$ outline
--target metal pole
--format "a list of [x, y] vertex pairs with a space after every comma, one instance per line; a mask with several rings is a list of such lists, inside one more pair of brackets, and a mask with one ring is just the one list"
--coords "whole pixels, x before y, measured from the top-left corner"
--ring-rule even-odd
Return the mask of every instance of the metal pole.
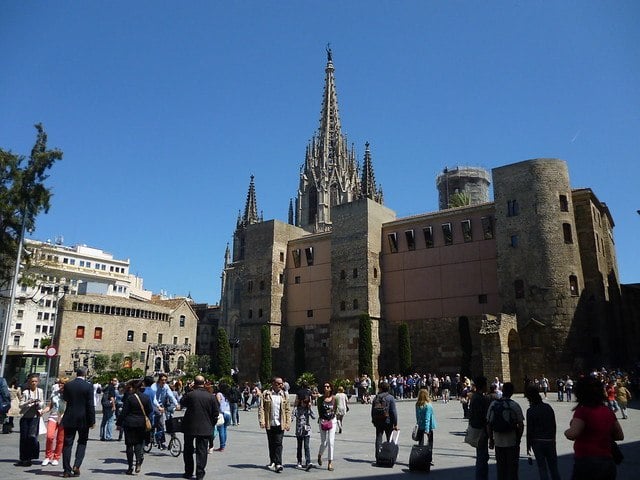
[[24, 234], [25, 233], [27, 217], [26, 216], [26, 206], [22, 211], [22, 224], [19, 238], [18, 249], [12, 283], [11, 294], [4, 325], [4, 328], [2, 342], [2, 357], [0, 365], [0, 377], [4, 377], [8, 345], [8, 337], [12, 321], [13, 309], [16, 297], [17, 288], [22, 251]]

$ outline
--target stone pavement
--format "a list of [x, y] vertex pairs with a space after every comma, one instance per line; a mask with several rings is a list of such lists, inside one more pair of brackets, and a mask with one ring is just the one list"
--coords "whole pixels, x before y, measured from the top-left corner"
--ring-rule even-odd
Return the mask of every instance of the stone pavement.
[[[408, 472], [408, 458], [412, 443], [410, 433], [415, 420], [414, 401], [405, 400], [398, 403], [401, 432], [398, 462], [393, 469], [376, 468], [371, 465], [374, 459], [374, 431], [370, 421], [370, 406], [351, 403], [345, 422], [344, 434], [336, 435], [334, 462], [335, 471], [327, 472], [325, 457], [322, 467], [305, 472], [296, 469], [296, 441], [292, 432], [285, 436], [283, 456], [285, 469], [279, 474], [267, 470], [268, 454], [266, 434], [258, 428], [257, 411], [240, 412], [241, 425], [229, 428], [227, 446], [224, 452], [214, 452], [209, 455], [206, 478], [211, 479], [245, 478], [250, 479], [284, 478], [313, 479], [392, 479], [426, 474]], [[467, 423], [462, 418], [462, 407], [454, 400], [447, 404], [438, 403], [434, 405], [438, 426], [434, 438], [434, 466], [428, 476], [433, 479], [474, 479], [475, 450], [462, 442]], [[103, 480], [123, 477], [127, 466], [123, 442], [99, 442], [97, 426], [91, 432], [80, 479]], [[12, 466], [18, 457], [18, 432], [0, 436], [0, 479], [44, 479], [61, 477], [61, 467], [35, 465], [26, 468]], [[630, 480], [640, 478], [640, 412], [635, 401], [629, 411], [629, 419], [620, 421], [625, 433], [625, 439], [621, 446], [625, 459], [618, 469], [618, 480]], [[182, 456], [174, 458], [165, 451], [154, 450], [146, 456], [139, 479], [180, 479], [183, 472]], [[561, 434], [568, 426], [573, 404], [556, 402], [550, 394], [548, 402], [555, 409], [558, 426], [557, 445], [562, 478], [569, 479], [572, 465], [572, 444]], [[520, 480], [533, 480], [538, 478], [536, 465], [527, 465], [524, 441], [521, 447]], [[316, 428], [311, 437], [312, 462], [316, 463], [319, 443], [319, 434]], [[489, 474], [491, 479], [496, 479], [495, 463], [492, 452]], [[526, 412], [527, 402], [519, 393], [516, 399]], [[44, 436], [40, 436], [42, 451], [44, 448]]]

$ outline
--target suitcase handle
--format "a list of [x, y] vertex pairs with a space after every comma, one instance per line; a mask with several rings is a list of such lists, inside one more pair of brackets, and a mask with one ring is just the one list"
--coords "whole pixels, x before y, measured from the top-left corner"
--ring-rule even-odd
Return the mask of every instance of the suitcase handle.
[[[399, 430], [394, 430], [392, 431], [390, 436], [389, 441], [395, 443], [397, 446], [399, 441], [399, 436], [400, 430], [398, 429]], [[395, 437], [394, 435], [395, 432]]]

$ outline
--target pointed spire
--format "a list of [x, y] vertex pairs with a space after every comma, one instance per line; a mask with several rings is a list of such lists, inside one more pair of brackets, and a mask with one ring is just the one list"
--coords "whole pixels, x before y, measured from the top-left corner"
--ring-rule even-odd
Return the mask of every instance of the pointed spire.
[[245, 226], [246, 225], [257, 223], [260, 221], [258, 216], [257, 209], [257, 204], [255, 190], [254, 179], [254, 175], [251, 175], [250, 180], [249, 190], [248, 190], [246, 203], [244, 215], [242, 220]]
[[290, 198], [288, 214], [288, 222], [290, 225], [294, 225], [294, 214], [293, 203], [293, 199]]
[[224, 260], [224, 266], [226, 269], [231, 262], [231, 256], [230, 252], [229, 243], [227, 242], [225, 251]]
[[377, 202], [382, 204], [382, 192], [380, 186], [376, 185], [371, 155], [369, 142], [365, 142], [365, 147], [364, 162], [362, 171], [361, 186], [361, 193], [363, 197], [369, 198]]
[[341, 136], [341, 127], [339, 115], [334, 73], [334, 67], [332, 61], [332, 52], [329, 46], [327, 48], [327, 64], [325, 70], [326, 75], [323, 96], [321, 115], [318, 136], [325, 148], [325, 155], [332, 156], [330, 153], [333, 147], [332, 143], [337, 144]]

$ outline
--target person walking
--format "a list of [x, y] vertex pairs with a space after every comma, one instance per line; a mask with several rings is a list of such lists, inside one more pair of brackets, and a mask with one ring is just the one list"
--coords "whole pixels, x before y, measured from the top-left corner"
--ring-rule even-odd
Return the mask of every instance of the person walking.
[[281, 377], [273, 377], [271, 389], [266, 389], [260, 394], [261, 400], [258, 413], [259, 423], [260, 428], [265, 429], [267, 436], [270, 462], [267, 468], [278, 473], [282, 472], [283, 468], [282, 463], [282, 443], [284, 435], [284, 431], [289, 431], [291, 420], [291, 412], [287, 396], [282, 388], [283, 382]]
[[[311, 395], [297, 399], [293, 414], [296, 421], [296, 431], [295, 429], [297, 444], [297, 468], [309, 471], [312, 466], [310, 455], [310, 436], [311, 430], [310, 419], [315, 417], [311, 408]], [[305, 461], [304, 467], [302, 463], [302, 450], [304, 447]]]
[[[63, 391], [63, 398], [66, 403], [65, 413], [62, 420], [62, 425], [64, 429], [63, 464], [63, 477], [67, 478], [80, 475], [80, 468], [84, 459], [90, 429], [95, 426], [95, 414], [94, 391], [92, 384], [86, 380], [87, 368], [83, 366], [77, 369], [75, 379], [67, 383]], [[78, 435], [75, 459], [73, 468], [71, 464], [72, 449], [76, 434]]]
[[471, 395], [468, 414], [469, 418], [469, 425], [474, 428], [482, 429], [476, 448], [475, 480], [488, 480], [488, 463], [489, 459], [488, 444], [487, 419], [487, 413], [491, 399], [487, 395], [487, 377], [480, 376], [475, 379], [475, 390]]
[[343, 420], [346, 414], [349, 410], [348, 402], [348, 398], [344, 390], [344, 387], [340, 386], [338, 388], [338, 393], [335, 394], [336, 408], [336, 413], [337, 425], [338, 429], [336, 433], [341, 434], [343, 429]]
[[39, 429], [39, 422], [44, 406], [43, 390], [38, 387], [39, 379], [37, 375], [33, 374], [28, 377], [27, 384], [27, 388], [23, 390], [21, 400], [19, 406], [21, 412], [20, 425], [19, 461], [13, 465], [17, 466], [28, 467], [32, 465], [32, 460], [37, 459], [39, 455], [40, 448], [38, 439]]
[[419, 389], [417, 400], [415, 405], [416, 423], [418, 427], [417, 436], [418, 445], [424, 445], [424, 436], [427, 435], [429, 447], [433, 450], [433, 430], [437, 427], [433, 408], [428, 390], [424, 389]]
[[321, 435], [318, 456], [318, 465], [322, 466], [322, 455], [326, 448], [328, 457], [328, 471], [334, 471], [333, 463], [335, 443], [335, 434], [337, 425], [336, 412], [337, 408], [335, 398], [333, 394], [333, 388], [330, 382], [325, 382], [323, 386], [323, 395], [319, 397], [317, 402], [318, 416], [320, 424], [320, 433]]
[[14, 378], [9, 382], [10, 408], [6, 416], [2, 429], [2, 434], [8, 434], [12, 433], [14, 426], [14, 418], [20, 418], [20, 409], [19, 405], [21, 399], [22, 391], [16, 379]]
[[538, 390], [535, 386], [528, 386], [525, 392], [525, 396], [528, 400], [530, 404], [526, 414], [526, 447], [528, 456], [533, 451], [541, 480], [560, 480], [560, 476], [558, 468], [558, 464], [556, 444], [556, 422], [554, 410], [551, 406], [543, 402]]
[[612, 445], [614, 441], [624, 440], [624, 433], [615, 415], [605, 404], [607, 400], [606, 394], [601, 382], [594, 377], [588, 376], [578, 380], [575, 385], [574, 392], [577, 402], [569, 428], [564, 432], [565, 438], [574, 441], [574, 463], [572, 476], [573, 480], [615, 480], [617, 471], [616, 466], [613, 460]]
[[49, 412], [47, 423], [45, 457], [42, 463], [42, 467], [50, 464], [54, 466], [58, 465], [60, 460], [64, 441], [64, 429], [61, 424], [66, 405], [66, 403], [63, 398], [63, 392], [65, 384], [69, 381], [69, 377], [61, 377], [58, 381], [59, 388], [53, 392], [50, 401], [43, 411], [43, 414]]
[[487, 415], [487, 430], [489, 437], [489, 448], [495, 450], [498, 480], [518, 480], [518, 468], [520, 441], [524, 430], [524, 417], [521, 408], [511, 397], [514, 392], [514, 384], [506, 381], [503, 386], [503, 393], [502, 398], [495, 400], [490, 404]]
[[[227, 428], [231, 422], [231, 411], [230, 404], [228, 400], [229, 386], [224, 382], [219, 385], [218, 390], [215, 395], [219, 405], [219, 411], [223, 418], [223, 422], [219, 422], [215, 427], [219, 438], [219, 448], [214, 450], [217, 451], [222, 452], [226, 449], [227, 435]], [[209, 450], [211, 453], [212, 449]]]
[[389, 392], [390, 387], [388, 382], [384, 381], [380, 381], [378, 386], [379, 392], [374, 398], [372, 402], [371, 414], [372, 422], [376, 430], [375, 445], [375, 452], [376, 464], [384, 435], [388, 443], [390, 439], [392, 431], [398, 430], [398, 418], [395, 400]]
[[146, 420], [154, 409], [150, 398], [141, 391], [143, 384], [142, 380], [138, 379], [127, 381], [123, 402], [122, 410], [116, 421], [117, 427], [124, 432], [125, 443], [128, 468], [125, 474], [130, 475], [134, 475], [134, 457], [135, 459], [135, 473], [139, 473], [144, 459], [144, 446], [145, 442], [148, 438], [148, 433], [146, 427]]
[[102, 390], [101, 406], [103, 414], [100, 429], [100, 441], [111, 441], [113, 438], [113, 428], [115, 424], [116, 402], [116, 391], [118, 383], [118, 378], [112, 377], [108, 385]]
[[621, 411], [622, 419], [628, 419], [627, 410], [628, 403], [632, 397], [630, 391], [623, 384], [619, 379], [616, 386], [616, 401]]
[[184, 471], [183, 478], [190, 479], [194, 472], [194, 452], [195, 454], [195, 475], [197, 480], [203, 480], [208, 458], [208, 443], [220, 413], [217, 398], [205, 389], [205, 378], [198, 374], [194, 379], [193, 390], [183, 395], [180, 401], [181, 408], [186, 409], [183, 420], [184, 450], [183, 456], [184, 464]]

